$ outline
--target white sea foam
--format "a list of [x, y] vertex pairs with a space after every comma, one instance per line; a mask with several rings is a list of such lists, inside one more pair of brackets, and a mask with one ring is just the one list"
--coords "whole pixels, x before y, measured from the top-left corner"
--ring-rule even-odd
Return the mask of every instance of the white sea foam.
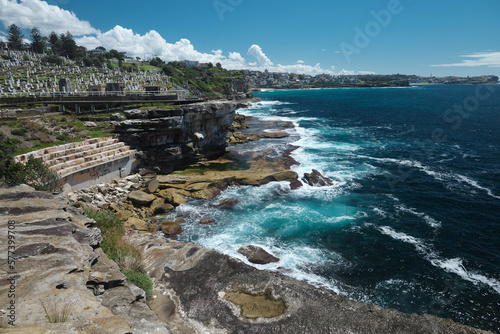
[[478, 184], [478, 182], [470, 178], [460, 174], [454, 174], [453, 176], [457, 181], [466, 183], [470, 185], [471, 186], [484, 191], [490, 196], [497, 199], [500, 199], [500, 196], [495, 195], [491, 190], [491, 189], [484, 187]]
[[463, 264], [463, 260], [459, 258], [448, 259], [442, 258], [429, 246], [425, 244], [425, 242], [419, 239], [401, 232], [396, 231], [390, 227], [386, 226], [383, 226], [378, 229], [383, 233], [397, 240], [413, 245], [419, 253], [423, 255], [425, 259], [429, 261], [433, 265], [446, 271], [457, 275], [463, 279], [476, 284], [480, 283], [488, 286], [499, 294], [500, 294], [500, 281], [493, 278], [489, 278], [476, 272], [467, 270]]
[[494, 194], [492, 190], [486, 187], [482, 186], [475, 180], [471, 178], [457, 173], [447, 172], [440, 172], [436, 171], [429, 167], [424, 165], [419, 161], [403, 159], [385, 158], [379, 158], [359, 155], [364, 158], [387, 163], [392, 163], [410, 167], [413, 167], [418, 169], [437, 180], [445, 183], [449, 183], [454, 181], [459, 183], [466, 184], [476, 189], [484, 191], [491, 197], [498, 199], [500, 199], [500, 196]]
[[414, 208], [409, 208], [404, 205], [398, 205], [396, 208], [400, 211], [412, 214], [423, 219], [428, 225], [434, 228], [440, 228], [442, 224], [441, 222], [435, 219], [424, 213], [416, 211], [416, 209]]
[[376, 214], [384, 218], [388, 217], [387, 216], [387, 213], [383, 210], [377, 207], [376, 207], [372, 209]]

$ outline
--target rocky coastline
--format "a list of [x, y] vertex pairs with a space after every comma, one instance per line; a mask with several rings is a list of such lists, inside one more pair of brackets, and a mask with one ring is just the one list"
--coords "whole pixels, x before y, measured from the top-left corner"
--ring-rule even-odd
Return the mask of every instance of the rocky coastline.
[[[314, 170], [301, 177], [289, 168], [297, 163], [289, 156], [292, 147], [277, 157], [266, 150], [247, 156], [224, 155], [211, 161], [208, 155], [184, 170], [164, 175], [159, 170], [143, 168], [135, 174], [108, 184], [101, 184], [64, 195], [54, 195], [38, 192], [26, 186], [0, 187], [1, 270], [0, 305], [9, 305], [7, 298], [14, 277], [16, 327], [6, 326], [5, 333], [488, 333], [434, 316], [407, 314], [394, 310], [352, 301], [329, 290], [313, 286], [286, 276], [282, 273], [258, 269], [228, 256], [196, 244], [176, 241], [176, 236], [183, 232], [184, 218], [180, 215], [170, 221], [165, 217], [190, 199], [214, 200], [227, 187], [237, 185], [257, 186], [278, 181], [289, 182], [291, 191], [307, 183], [313, 186], [330, 185], [334, 182]], [[146, 301], [144, 291], [127, 282], [116, 264], [105, 255], [99, 245], [102, 238], [93, 221], [83, 215], [82, 209], [114, 211], [124, 223], [127, 229], [125, 240], [141, 249], [147, 272], [154, 282], [153, 298]], [[290, 134], [286, 130], [293, 126], [290, 122], [263, 122], [258, 119], [236, 114], [231, 121], [227, 143], [236, 144], [267, 138], [284, 138]], [[51, 299], [74, 305], [68, 321], [62, 324], [47, 323], [40, 301]], [[257, 246], [249, 245], [239, 251], [256, 265], [280, 260]], [[14, 221], [16, 234], [15, 274], [10, 275], [7, 234]], [[237, 199], [227, 198], [214, 205], [219, 209], [228, 209], [237, 204]], [[217, 224], [212, 217], [202, 217], [199, 224]], [[124, 131], [139, 141], [142, 131]], [[133, 121], [121, 129], [138, 128]], [[227, 109], [223, 106], [208, 112], [216, 113]], [[10, 311], [4, 307], [2, 318], [6, 319]], [[187, 145], [178, 150], [192, 154]], [[185, 142], [196, 141], [191, 135]], [[159, 127], [151, 126], [153, 133]], [[184, 163], [191, 161], [188, 155]]]

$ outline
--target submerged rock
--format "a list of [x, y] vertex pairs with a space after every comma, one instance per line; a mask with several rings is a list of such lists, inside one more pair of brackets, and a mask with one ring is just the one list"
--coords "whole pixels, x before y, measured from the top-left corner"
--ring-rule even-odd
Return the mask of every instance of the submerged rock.
[[201, 219], [200, 219], [199, 223], [203, 225], [208, 225], [216, 223], [216, 220], [214, 218], [206, 217]]
[[240, 200], [236, 198], [227, 198], [221, 201], [216, 205], [214, 207], [221, 209], [226, 208], [231, 208], [239, 204]]
[[267, 264], [277, 262], [281, 260], [266, 251], [262, 248], [257, 246], [251, 245], [247, 245], [249, 246], [241, 247], [238, 252], [246, 257], [251, 263], [260, 264]]

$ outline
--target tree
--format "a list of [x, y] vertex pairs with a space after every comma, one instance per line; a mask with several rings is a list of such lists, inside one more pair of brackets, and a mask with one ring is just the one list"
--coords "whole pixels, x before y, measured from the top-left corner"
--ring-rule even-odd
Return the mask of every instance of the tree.
[[74, 59], [77, 55], [77, 45], [73, 38], [73, 37], [69, 31], [65, 34], [61, 34], [59, 38], [61, 42], [61, 46], [62, 56], [66, 56], [70, 58], [70, 59]]
[[213, 68], [214, 67], [213, 63], [209, 62], [208, 64], [208, 68]]
[[45, 49], [46, 45], [42, 35], [41, 34], [38, 28], [34, 27], [31, 31], [32, 49], [33, 52], [38, 53], [42, 53]]
[[100, 50], [104, 52], [107, 51], [105, 50], [107, 49], [102, 46], [98, 46], [96, 49]]
[[0, 40], [0, 49], [5, 49], [7, 47], [6, 43], [2, 40]]
[[157, 57], [153, 58], [149, 63], [150, 65], [160, 67], [164, 64], [164, 62], [161, 58]]
[[122, 60], [123, 62], [124, 56], [124, 55], [119, 52], [115, 49], [111, 49], [107, 54], [106, 52], [106, 58], [109, 59], [116, 58], [118, 60]]
[[57, 44], [59, 40], [59, 36], [53, 31], [52, 31], [49, 36], [49, 41], [53, 46]]
[[54, 31], [50, 33], [49, 38], [49, 42], [51, 45], [51, 47], [53, 54], [59, 55], [61, 47], [61, 40], [60, 42], [59, 37]]
[[216, 63], [216, 67], [219, 69], [223, 68], [222, 67], [221, 63], [217, 62], [219, 63]]
[[20, 50], [22, 47], [22, 41], [23, 35], [20, 28], [15, 25], [16, 24], [11, 24], [7, 29], [8, 46], [12, 49], [15, 50]]

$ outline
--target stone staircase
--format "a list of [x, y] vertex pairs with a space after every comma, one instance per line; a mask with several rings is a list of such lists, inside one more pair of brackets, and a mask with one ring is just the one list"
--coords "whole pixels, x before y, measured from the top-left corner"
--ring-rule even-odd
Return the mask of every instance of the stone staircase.
[[21, 162], [25, 162], [31, 157], [40, 159], [50, 166], [50, 169], [57, 172], [60, 177], [63, 178], [74, 173], [129, 156], [135, 155], [136, 151], [131, 149], [124, 143], [113, 137], [104, 137], [100, 138], [89, 139], [81, 142], [70, 143], [63, 145], [51, 147], [31, 152], [21, 155], [15, 157], [15, 161]]

